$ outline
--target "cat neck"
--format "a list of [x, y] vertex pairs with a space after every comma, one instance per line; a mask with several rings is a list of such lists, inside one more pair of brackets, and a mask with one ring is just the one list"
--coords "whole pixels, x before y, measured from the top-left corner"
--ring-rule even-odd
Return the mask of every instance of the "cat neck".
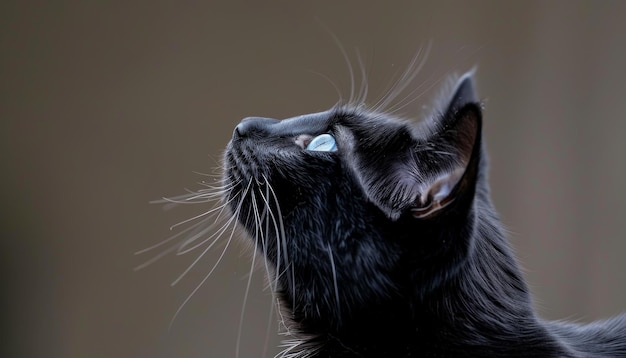
[[410, 357], [412, 352], [429, 352], [436, 355], [453, 356], [525, 356], [569, 356], [555, 339], [551, 337], [534, 314], [528, 291], [506, 241], [496, 225], [490, 225], [491, 220], [479, 220], [477, 228], [477, 239], [471, 256], [457, 274], [425, 297], [405, 292], [376, 307], [367, 307], [353, 313], [350, 318], [335, 328], [304, 320], [296, 323], [299, 327], [296, 341], [305, 357]]

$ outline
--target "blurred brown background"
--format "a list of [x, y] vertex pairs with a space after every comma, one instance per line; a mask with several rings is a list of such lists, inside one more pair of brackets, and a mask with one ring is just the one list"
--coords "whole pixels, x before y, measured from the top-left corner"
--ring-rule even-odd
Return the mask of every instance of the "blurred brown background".
[[[29, 2], [3, 1], [0, 5], [0, 154], [2, 169], [0, 272], [2, 276], [2, 357], [234, 357], [250, 259], [239, 246], [231, 246], [215, 272], [184, 307], [168, 331], [168, 324], [178, 308], [217, 260], [222, 249], [212, 250], [178, 286], [168, 286], [198, 255], [170, 256], [137, 273], [132, 269], [151, 257], [132, 254], [171, 235], [168, 227], [205, 209], [199, 205], [166, 212], [147, 202], [165, 195], [177, 195], [204, 178], [193, 171], [210, 172], [238, 121], [249, 114], [280, 118], [330, 108], [339, 97], [324, 76], [330, 77], [347, 97], [350, 87], [347, 65], [326, 27], [338, 37], [357, 67], [357, 48], [367, 68], [372, 102], [384, 94], [385, 87], [404, 69], [421, 46], [433, 43], [427, 64], [414, 83], [434, 86], [404, 110], [418, 119], [448, 73], [459, 74], [477, 65], [478, 90], [486, 102], [486, 139], [490, 150], [492, 192], [544, 317], [592, 320], [626, 311], [626, 232], [624, 214], [626, 207], [626, 100], [626, 1], [488, 1], [466, 2], [443, 1], [199, 2], [109, 2], [87, 1]], [[255, 274], [246, 308], [239, 356], [261, 358], [270, 321], [268, 358], [277, 352], [276, 322], [269, 314], [271, 302], [260, 271]]]

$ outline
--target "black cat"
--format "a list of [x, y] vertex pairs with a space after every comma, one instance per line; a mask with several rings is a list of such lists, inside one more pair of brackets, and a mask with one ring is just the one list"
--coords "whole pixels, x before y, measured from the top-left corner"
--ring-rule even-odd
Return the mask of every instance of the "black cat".
[[247, 117], [235, 129], [225, 155], [225, 201], [273, 270], [269, 278], [278, 297], [288, 333], [294, 338], [283, 356], [313, 357], [626, 357], [626, 315], [586, 325], [542, 321], [533, 310], [529, 291], [509, 247], [489, 197], [486, 156], [481, 136], [481, 106], [475, 94], [472, 75], [467, 74], [461, 78], [443, 110], [418, 126], [357, 106], [338, 106], [330, 111], [281, 120]]

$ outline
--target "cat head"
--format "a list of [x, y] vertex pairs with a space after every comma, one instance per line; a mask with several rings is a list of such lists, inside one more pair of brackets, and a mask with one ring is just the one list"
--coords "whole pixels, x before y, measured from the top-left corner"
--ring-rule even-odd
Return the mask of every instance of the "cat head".
[[235, 129], [225, 154], [225, 183], [230, 189], [225, 197], [233, 214], [244, 228], [273, 270], [271, 280], [296, 319], [334, 326], [341, 324], [345, 317], [398, 297], [423, 297], [454, 275], [471, 250], [474, 226], [477, 187], [483, 187], [484, 162], [481, 158], [481, 109], [476, 96], [471, 74], [467, 74], [460, 79], [442, 109], [418, 125], [383, 113], [371, 112], [359, 107], [339, 106], [328, 111], [281, 120], [265, 118], [245, 118]]

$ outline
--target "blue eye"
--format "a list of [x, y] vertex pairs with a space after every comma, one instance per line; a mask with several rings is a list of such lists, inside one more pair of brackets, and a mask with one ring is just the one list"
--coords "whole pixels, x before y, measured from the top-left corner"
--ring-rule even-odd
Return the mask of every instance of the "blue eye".
[[306, 148], [306, 150], [315, 151], [319, 151], [332, 152], [337, 150], [336, 142], [334, 137], [329, 134], [322, 134], [313, 138], [309, 143]]

